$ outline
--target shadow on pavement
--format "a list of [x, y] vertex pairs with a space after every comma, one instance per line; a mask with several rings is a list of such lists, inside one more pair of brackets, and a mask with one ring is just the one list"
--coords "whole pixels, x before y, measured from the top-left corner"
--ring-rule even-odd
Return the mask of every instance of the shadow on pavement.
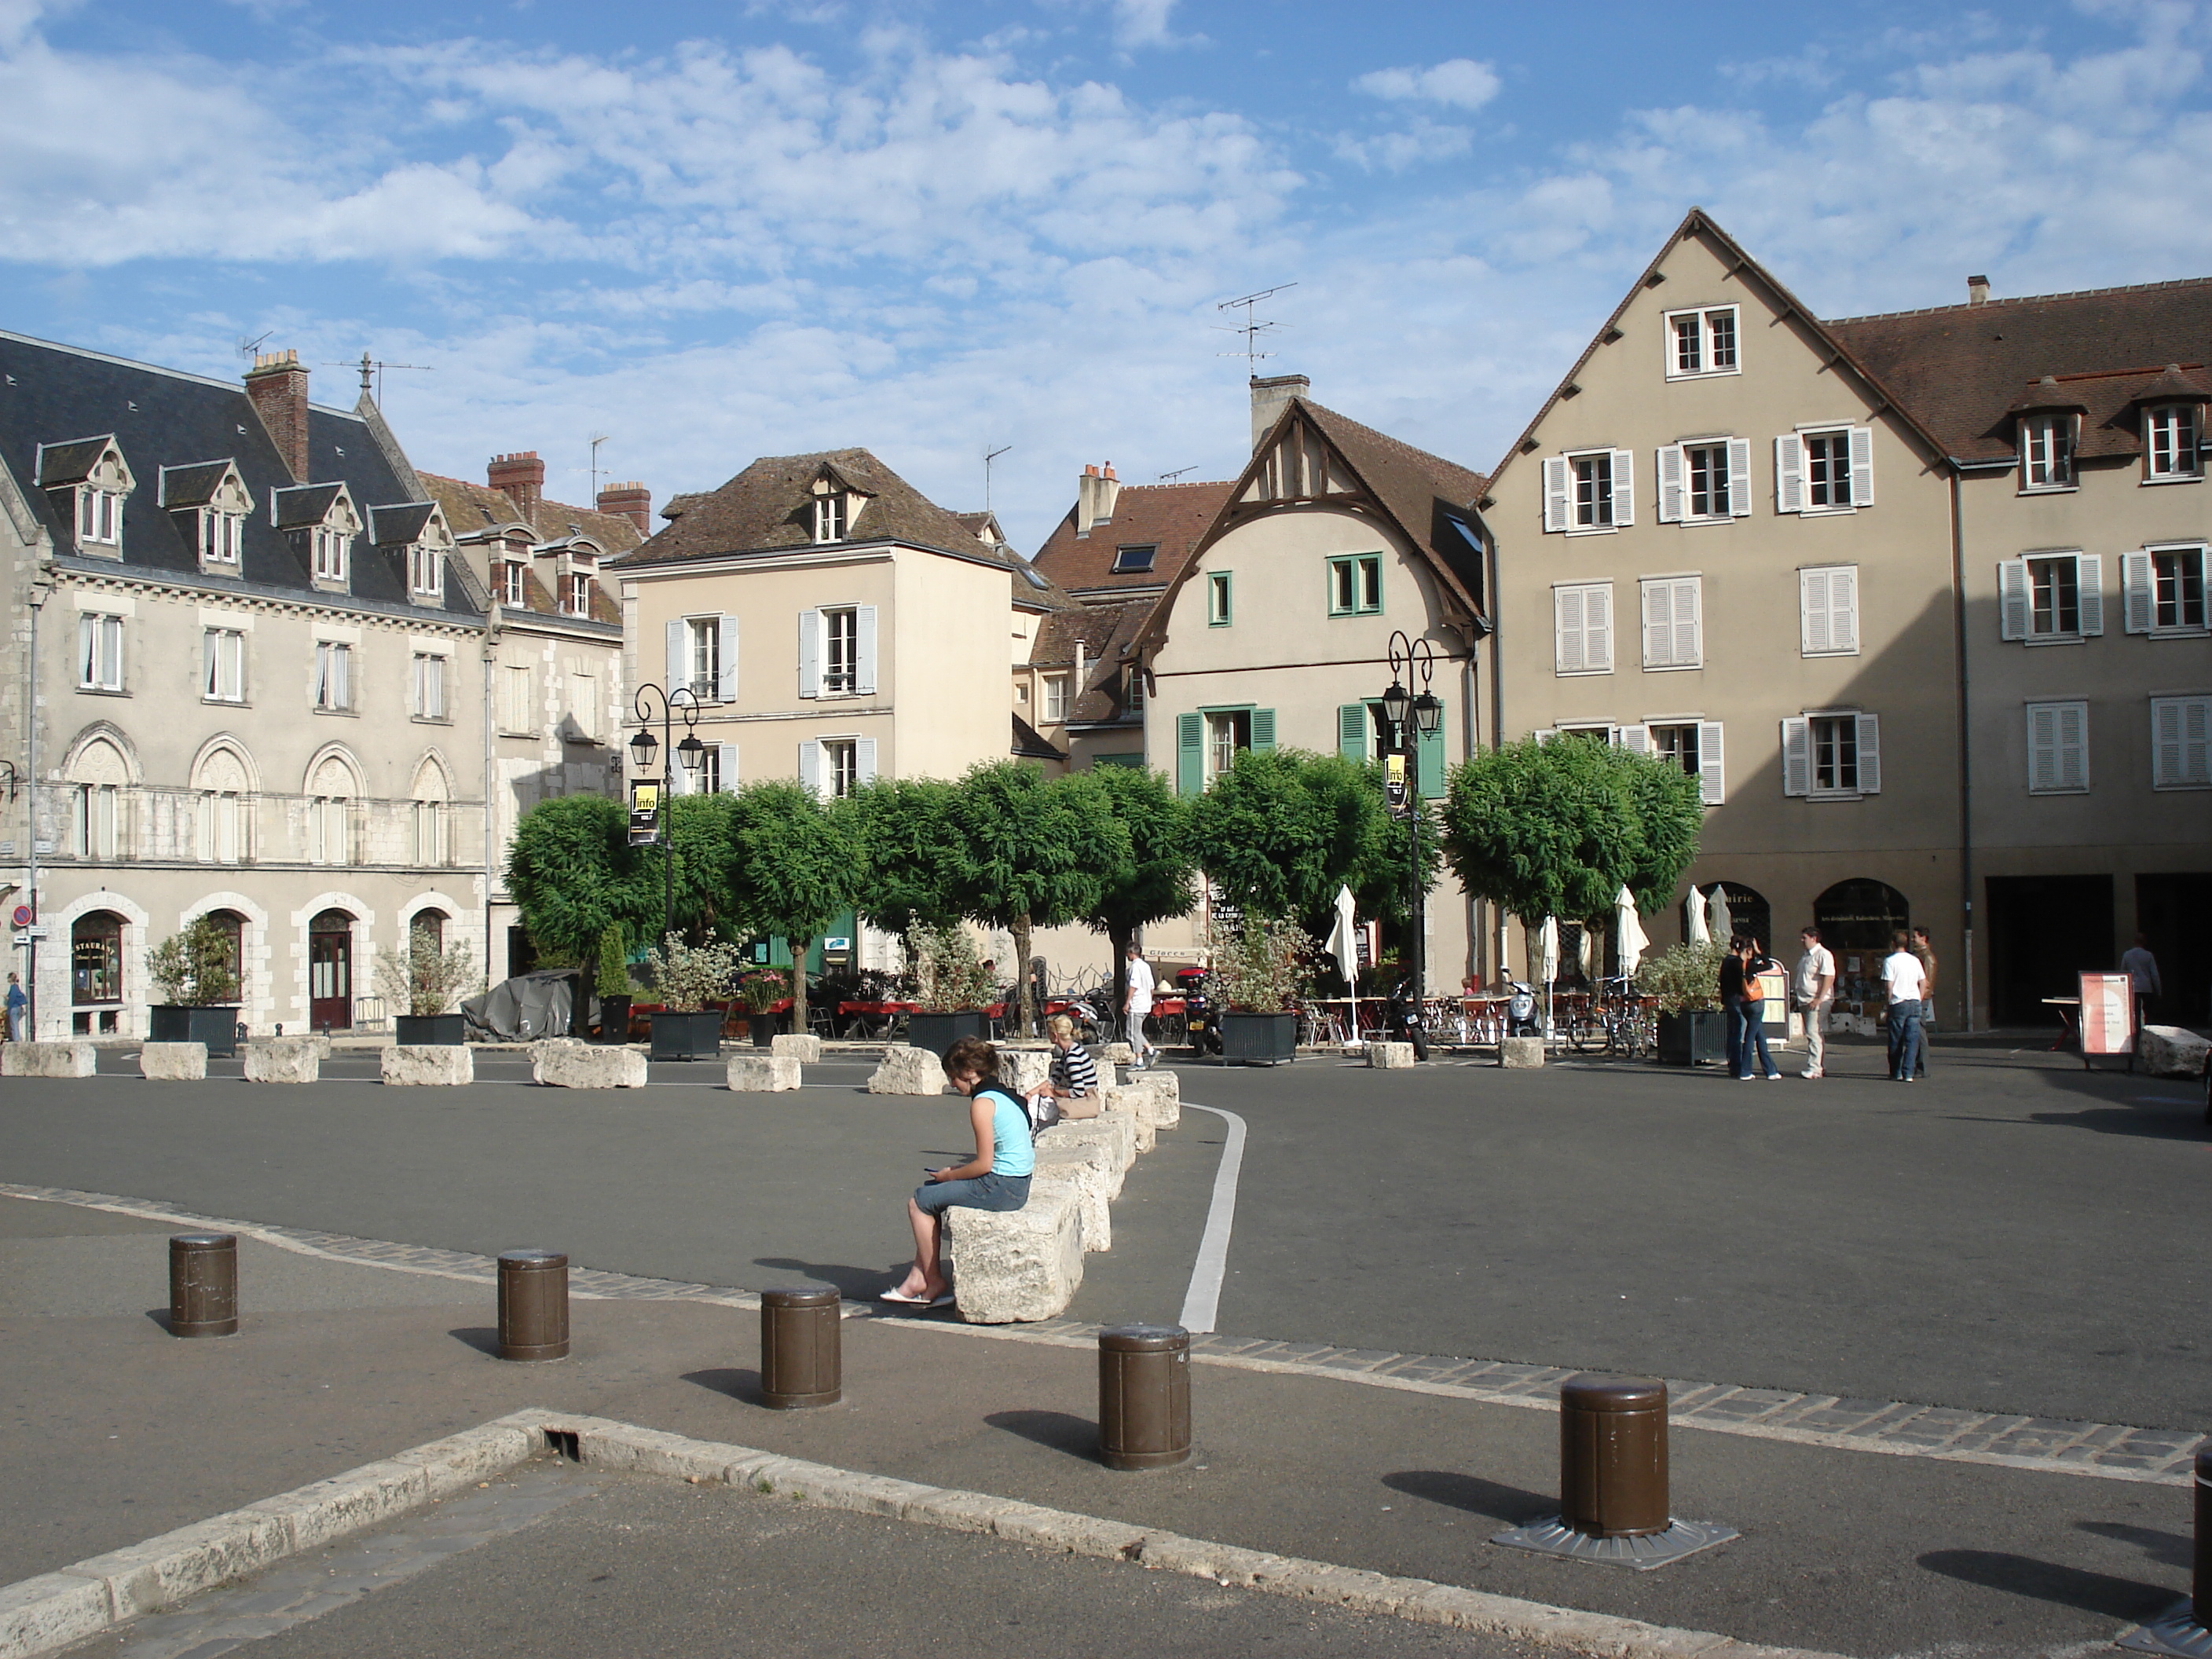
[[1382, 1477], [1382, 1484], [1394, 1491], [1444, 1506], [1517, 1526], [1559, 1513], [1560, 1504], [1555, 1498], [1454, 1472], [1431, 1470], [1397, 1471]]
[[1917, 1558], [1917, 1564], [1931, 1571], [1966, 1583], [2124, 1620], [2136, 1621], [2155, 1617], [2173, 1601], [2172, 1591], [2115, 1577], [2048, 1563], [2011, 1553], [1978, 1550], [1948, 1550], [1927, 1553]]
[[2189, 1536], [2118, 1522], [2085, 1522], [2077, 1523], [2078, 1530], [2140, 1547], [2148, 1558], [2167, 1566], [2187, 1567], [2193, 1564], [2192, 1540]]
[[2193, 1102], [2182, 1106], [2108, 1107], [2093, 1108], [2070, 1113], [2029, 1113], [2027, 1121], [2052, 1126], [2086, 1129], [2102, 1133], [2132, 1137], [2204, 1140], [2207, 1127]]
[[709, 1368], [682, 1373], [682, 1380], [714, 1393], [750, 1405], [761, 1405], [761, 1376], [757, 1370], [738, 1368]]
[[1022, 1409], [988, 1413], [985, 1422], [1046, 1448], [1088, 1462], [1097, 1461], [1099, 1430], [1090, 1419], [1055, 1411]]
[[498, 1358], [500, 1345], [498, 1329], [495, 1327], [465, 1327], [450, 1329], [448, 1334], [457, 1340], [491, 1358]]
[[[848, 1265], [810, 1262], [787, 1257], [756, 1258], [753, 1265], [796, 1275], [835, 1287], [847, 1299], [873, 1300], [878, 1293], [896, 1283], [892, 1275], [904, 1271], [910, 1264], [903, 1261], [888, 1266], [863, 1267]], [[775, 1289], [786, 1286], [770, 1284], [759, 1288]]]

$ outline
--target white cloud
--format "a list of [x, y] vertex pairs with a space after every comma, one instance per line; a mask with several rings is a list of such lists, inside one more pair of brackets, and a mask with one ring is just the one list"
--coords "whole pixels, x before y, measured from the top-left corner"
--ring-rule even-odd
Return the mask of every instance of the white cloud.
[[1357, 76], [1351, 84], [1354, 90], [1387, 100], [1433, 102], [1469, 111], [1478, 110], [1495, 98], [1503, 83], [1489, 64], [1462, 58], [1448, 60], [1429, 67], [1405, 67], [1376, 70]]

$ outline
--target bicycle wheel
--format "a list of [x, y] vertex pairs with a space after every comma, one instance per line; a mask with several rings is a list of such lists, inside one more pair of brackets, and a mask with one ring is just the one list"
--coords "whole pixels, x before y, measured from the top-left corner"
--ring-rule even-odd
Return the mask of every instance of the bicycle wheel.
[[1566, 1010], [1563, 1021], [1568, 1042], [1574, 1052], [1583, 1053], [1601, 1046], [1603, 1036], [1602, 1027], [1593, 1018], [1590, 1011], [1584, 1006]]

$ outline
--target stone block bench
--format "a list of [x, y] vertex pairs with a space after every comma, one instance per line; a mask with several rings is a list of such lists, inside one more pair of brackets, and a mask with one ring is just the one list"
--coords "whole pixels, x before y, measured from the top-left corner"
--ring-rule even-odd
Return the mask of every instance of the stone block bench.
[[1545, 1063], [1544, 1040], [1534, 1036], [1508, 1036], [1499, 1039], [1499, 1066], [1508, 1068], [1526, 1069], [1540, 1068]]
[[327, 1047], [321, 1039], [312, 1037], [256, 1039], [248, 1042], [240, 1048], [245, 1080], [253, 1083], [294, 1084], [318, 1082], [319, 1076], [319, 1063]]
[[1036, 1138], [1040, 1152], [1048, 1146], [1097, 1149], [1104, 1170], [1108, 1198], [1119, 1197], [1127, 1170], [1136, 1158], [1136, 1126], [1133, 1116], [1125, 1113], [1109, 1113], [1088, 1120], [1066, 1120]]
[[1409, 1042], [1370, 1042], [1365, 1044], [1364, 1053], [1368, 1067], [1376, 1069], [1411, 1068], [1417, 1063], [1413, 1045]]
[[2204, 1074], [2212, 1043], [2184, 1028], [2146, 1024], [2138, 1037], [2138, 1055], [2142, 1068], [2149, 1076], [2196, 1078]]
[[9, 1042], [0, 1046], [0, 1076], [27, 1078], [88, 1078], [96, 1074], [96, 1049], [89, 1042]]
[[647, 1056], [642, 1050], [627, 1046], [594, 1046], [572, 1038], [538, 1042], [531, 1048], [533, 1081], [544, 1086], [577, 1089], [641, 1088], [647, 1085], [648, 1075]]
[[195, 1042], [143, 1043], [138, 1057], [142, 1076], [150, 1080], [205, 1080], [208, 1055], [205, 1043]]
[[867, 1083], [867, 1091], [872, 1095], [939, 1096], [949, 1090], [939, 1057], [931, 1050], [907, 1046], [887, 1048], [878, 1066]]
[[[801, 1061], [796, 1055], [773, 1052], [769, 1054], [734, 1054], [726, 1060], [726, 1086], [733, 1092], [793, 1091], [801, 1086]], [[786, 1040], [778, 1036], [778, 1043]]]
[[382, 1082], [388, 1086], [459, 1086], [473, 1083], [473, 1054], [465, 1046], [451, 1044], [393, 1044], [380, 1050], [380, 1071]]
[[778, 1057], [787, 1057], [804, 1064], [817, 1064], [822, 1060], [823, 1053], [823, 1039], [816, 1035], [785, 1033], [775, 1036], [771, 1040], [770, 1053]]
[[1064, 1312], [1083, 1279], [1084, 1231], [1082, 1203], [1073, 1182], [1043, 1174], [1033, 1179], [1028, 1202], [1021, 1211], [999, 1212], [957, 1207], [945, 1212], [957, 1308], [963, 1320], [975, 1323], [1024, 1322], [1054, 1319]]
[[1112, 1239], [1110, 1206], [1114, 1190], [1121, 1185], [1118, 1173], [1111, 1169], [1112, 1149], [1101, 1144], [1079, 1144], [1058, 1140], [1049, 1133], [1037, 1139], [1032, 1192], [1042, 1182], [1066, 1184], [1074, 1191], [1082, 1222], [1082, 1248], [1085, 1253], [1109, 1250]]

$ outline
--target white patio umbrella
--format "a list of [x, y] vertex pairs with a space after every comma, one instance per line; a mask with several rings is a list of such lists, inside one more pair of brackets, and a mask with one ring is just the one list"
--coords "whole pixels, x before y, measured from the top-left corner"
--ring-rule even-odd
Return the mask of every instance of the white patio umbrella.
[[1617, 896], [1615, 929], [1619, 947], [1621, 974], [1631, 976], [1636, 973], [1649, 940], [1642, 928], [1635, 899], [1625, 884]]
[[1335, 960], [1351, 990], [1350, 1042], [1358, 1042], [1359, 1029], [1357, 1009], [1358, 936], [1354, 898], [1347, 885], [1341, 885], [1334, 902], [1335, 921], [1325, 949]]
[[1598, 929], [1586, 921], [1580, 929], [1577, 945], [1577, 963], [1585, 980], [1595, 981], [1600, 963], [1601, 936]]
[[1704, 897], [1693, 885], [1684, 900], [1685, 933], [1686, 942], [1692, 945], [1710, 944], [1711, 938]]
[[1707, 896], [1711, 936], [1716, 941], [1725, 945], [1733, 936], [1734, 930], [1732, 916], [1728, 902], [1724, 884], [1717, 883]]
[[1559, 958], [1559, 931], [1556, 916], [1547, 916], [1539, 936], [1541, 990], [1544, 1000], [1545, 1021], [1544, 1027], [1547, 1039], [1551, 1032], [1552, 986], [1558, 972]]

